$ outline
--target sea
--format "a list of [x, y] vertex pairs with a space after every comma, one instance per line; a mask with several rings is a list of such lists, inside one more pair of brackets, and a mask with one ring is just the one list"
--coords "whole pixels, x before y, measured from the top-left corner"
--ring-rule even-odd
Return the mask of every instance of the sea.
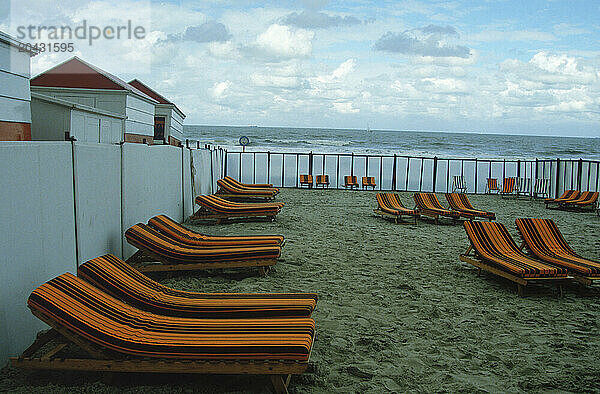
[[396, 155], [422, 157], [497, 159], [575, 159], [600, 160], [600, 138], [560, 137], [546, 136], [485, 134], [471, 133], [377, 130], [265, 127], [251, 126], [242, 127], [224, 126], [188, 125], [183, 128], [187, 139], [198, 140], [203, 144], [216, 145], [232, 151], [238, 151], [242, 149], [240, 142], [241, 137], [247, 137], [246, 151], [289, 153], [348, 153], [378, 155]]

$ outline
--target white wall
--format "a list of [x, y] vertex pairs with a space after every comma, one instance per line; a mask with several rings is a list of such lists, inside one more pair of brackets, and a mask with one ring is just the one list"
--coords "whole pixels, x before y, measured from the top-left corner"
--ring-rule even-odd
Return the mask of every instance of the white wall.
[[30, 56], [28, 52], [19, 52], [19, 50], [0, 41], [0, 121], [31, 123], [30, 100], [29, 81], [30, 73], [29, 64]]
[[210, 194], [218, 189], [215, 188], [211, 189], [211, 153], [207, 150], [192, 150], [191, 152], [193, 156], [194, 180], [194, 197], [203, 194]]
[[146, 101], [131, 94], [128, 94], [126, 102], [126, 114], [127, 118], [125, 122], [125, 133], [154, 136], [154, 119], [155, 107], [153, 103]]
[[6, 363], [8, 357], [20, 354], [33, 340], [37, 332], [46, 327], [25, 307], [30, 292], [46, 281], [67, 271], [76, 273], [77, 255], [80, 263], [107, 253], [127, 258], [136, 250], [124, 241], [123, 232], [137, 222], [145, 222], [154, 215], [165, 214], [180, 222], [192, 213], [194, 195], [192, 191], [190, 158], [192, 153], [197, 157], [195, 181], [202, 185], [210, 185], [209, 152], [169, 146], [150, 146], [128, 143], [120, 145], [76, 143], [62, 142], [8, 142], [0, 143], [0, 162], [4, 165], [0, 176], [0, 215], [2, 222], [0, 229], [0, 367]]
[[195, 197], [192, 186], [191, 156], [191, 149], [181, 149], [183, 156], [182, 164], [183, 176], [183, 182], [182, 186], [183, 190], [183, 204], [184, 208], [182, 220], [186, 219], [193, 214], [194, 206], [194, 201]]
[[31, 110], [32, 124], [31, 126], [32, 140], [37, 141], [65, 141], [65, 132], [71, 129], [70, 109], [64, 106], [38, 99], [34, 97], [31, 102]]
[[80, 264], [88, 260], [107, 253], [122, 256], [121, 203], [121, 149], [119, 145], [94, 144], [78, 143], [74, 145], [75, 153], [75, 177], [76, 181], [75, 194], [76, 198], [78, 259]]
[[[183, 221], [183, 214], [181, 148], [166, 145], [149, 147], [143, 144], [125, 143], [122, 147], [122, 170], [123, 210], [122, 225], [123, 231], [140, 222], [145, 222], [154, 215], [164, 214], [177, 221]], [[125, 258], [130, 257], [136, 250], [124, 241], [123, 254]]]
[[2, 220], [0, 231], [0, 363], [4, 365], [8, 356], [19, 354], [33, 341], [37, 332], [44, 328], [44, 324], [32, 315], [26, 305], [27, 299], [32, 290], [44, 282], [67, 271], [76, 271], [72, 158], [71, 144], [65, 142], [55, 142], [23, 143], [13, 142], [0, 144], [0, 162], [4, 164], [0, 175], [0, 216]]

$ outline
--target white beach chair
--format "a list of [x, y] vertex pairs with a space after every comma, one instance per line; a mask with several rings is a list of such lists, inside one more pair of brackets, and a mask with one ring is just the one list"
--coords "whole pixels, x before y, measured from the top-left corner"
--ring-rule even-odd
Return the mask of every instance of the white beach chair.
[[522, 196], [520, 195], [526, 196], [530, 195], [531, 185], [531, 178], [518, 178], [517, 187], [517, 191], [516, 189], [517, 196]]
[[541, 179], [536, 179], [533, 192], [532, 195], [533, 198], [549, 198], [549, 194], [550, 180], [549, 178], [543, 178]]
[[453, 176], [453, 184], [452, 191], [453, 193], [457, 191], [458, 191], [462, 193], [466, 193], [468, 189], [467, 188], [466, 182], [464, 178], [464, 176]]

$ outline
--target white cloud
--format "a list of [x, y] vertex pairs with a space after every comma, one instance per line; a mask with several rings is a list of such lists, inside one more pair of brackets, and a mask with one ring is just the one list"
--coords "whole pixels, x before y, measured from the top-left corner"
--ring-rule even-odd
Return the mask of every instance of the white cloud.
[[342, 114], [346, 114], [357, 113], [361, 110], [357, 108], [353, 108], [352, 102], [335, 102], [333, 103], [332, 103], [334, 110]]
[[218, 99], [222, 98], [227, 90], [231, 87], [232, 83], [228, 80], [224, 81], [215, 83], [210, 91], [211, 95], [215, 98]]
[[533, 41], [548, 42], [556, 40], [556, 38], [554, 34], [546, 32], [522, 30], [514, 31], [485, 30], [481, 32], [469, 35], [467, 38], [474, 41], [481, 42], [513, 41], [522, 41], [526, 42]]
[[294, 29], [288, 26], [273, 24], [257, 37], [255, 43], [249, 46], [244, 48], [246, 53], [252, 56], [264, 58], [271, 61], [279, 61], [296, 58], [304, 58], [310, 56], [312, 52], [312, 41], [314, 37], [314, 32], [303, 29]]

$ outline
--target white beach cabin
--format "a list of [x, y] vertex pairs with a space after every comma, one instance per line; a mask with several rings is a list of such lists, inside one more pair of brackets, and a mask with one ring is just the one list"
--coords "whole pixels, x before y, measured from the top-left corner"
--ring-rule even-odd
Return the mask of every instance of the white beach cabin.
[[172, 102], [139, 80], [134, 78], [129, 84], [159, 102], [155, 106], [154, 131], [154, 143], [170, 144], [176, 146], [181, 146], [183, 139], [183, 123], [186, 115]]
[[[44, 110], [54, 108], [57, 119], [53, 121], [57, 130], [51, 133], [36, 126], [34, 134], [41, 139], [50, 139], [51, 134], [56, 138], [64, 139], [67, 131], [70, 137], [85, 141], [110, 143], [129, 142], [152, 144], [154, 139], [154, 121], [156, 100], [115, 76], [76, 57], [74, 57], [32, 78], [31, 89], [34, 99], [34, 117], [42, 116]], [[57, 109], [66, 105], [72, 105], [69, 116], [65, 115], [64, 110]], [[122, 129], [117, 131], [119, 121], [122, 123]]]
[[30, 57], [36, 55], [36, 53], [4, 32], [0, 31], [0, 141], [24, 141], [31, 140], [31, 121], [29, 81], [30, 75]]

